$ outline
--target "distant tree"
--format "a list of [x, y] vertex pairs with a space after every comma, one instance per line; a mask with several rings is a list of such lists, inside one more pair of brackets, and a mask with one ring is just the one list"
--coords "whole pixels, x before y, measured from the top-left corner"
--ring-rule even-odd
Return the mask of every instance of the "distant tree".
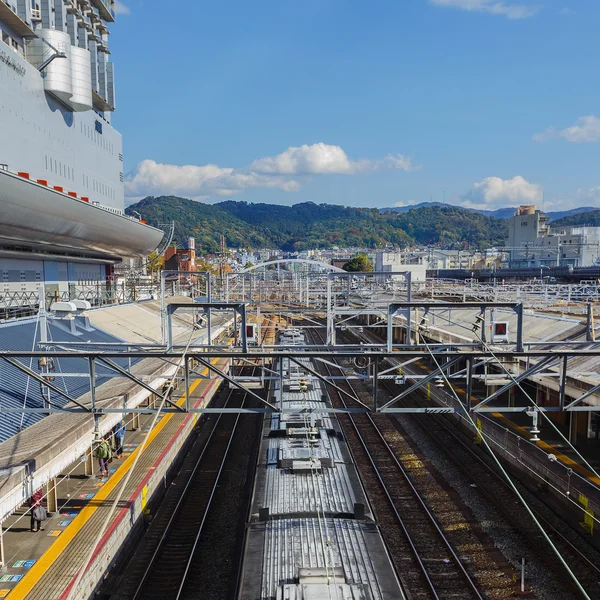
[[343, 269], [348, 272], [369, 272], [373, 271], [373, 267], [370, 261], [367, 256], [363, 253], [358, 253], [351, 259], [343, 265]]
[[244, 266], [245, 270], [246, 269], [253, 267], [254, 265], [255, 264], [250, 261], [248, 261]]
[[197, 258], [195, 262], [197, 271], [209, 272], [215, 275], [218, 274], [218, 266], [209, 262], [209, 261], [204, 258]]
[[158, 255], [156, 252], [152, 252], [147, 258], [147, 268], [148, 274], [155, 278], [157, 274], [164, 269], [164, 256]]

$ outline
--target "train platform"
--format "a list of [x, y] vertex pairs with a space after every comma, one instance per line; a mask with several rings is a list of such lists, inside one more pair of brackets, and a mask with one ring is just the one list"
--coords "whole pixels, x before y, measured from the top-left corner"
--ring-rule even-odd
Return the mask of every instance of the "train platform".
[[[577, 528], [581, 528], [596, 544], [600, 544], [600, 528], [596, 520], [600, 514], [600, 478], [597, 474], [600, 468], [600, 442], [594, 438], [579, 437], [586, 442], [572, 445], [568, 442], [568, 427], [566, 423], [552, 421], [555, 427], [543, 416], [538, 419], [538, 440], [532, 439], [533, 419], [523, 412], [503, 413], [479, 413], [475, 421], [479, 433], [475, 435], [474, 442], [481, 444], [480, 436], [484, 436], [492, 449], [517, 471], [522, 472], [538, 489], [540, 494], [545, 495], [561, 508], [565, 517]], [[455, 392], [463, 401], [467, 392], [460, 386], [452, 384], [453, 391], [429, 385], [423, 393], [425, 398], [440, 405], [452, 405], [455, 401]], [[418, 374], [428, 373], [429, 369], [424, 365], [413, 363], [404, 370]], [[464, 416], [457, 414], [452, 417], [472, 432], [472, 425]], [[515, 396], [515, 405], [527, 406], [526, 397]], [[472, 402], [476, 402], [481, 399], [472, 395]], [[585, 464], [582, 457], [590, 464]]]
[[[4, 522], [4, 552], [6, 569], [0, 576], [0, 598], [39, 600], [66, 600], [71, 592], [72, 600], [91, 597], [98, 584], [114, 562], [119, 552], [143, 527], [144, 515], [163, 486], [168, 472], [198, 419], [198, 414], [184, 414], [168, 413], [159, 418], [153, 430], [149, 431], [152, 415], [142, 416], [139, 420], [139, 430], [126, 433], [123, 459], [113, 458], [109, 479], [98, 478], [98, 465], [94, 465], [95, 476], [86, 476], [83, 463], [63, 473], [56, 488], [58, 509], [43, 525], [44, 530], [36, 533], [30, 532], [30, 519], [26, 507], [17, 511]], [[219, 386], [219, 379], [197, 379], [190, 385], [190, 404], [196, 408], [206, 405]], [[89, 556], [93, 556], [76, 589], [71, 590], [81, 568]], [[135, 470], [130, 473], [145, 440], [146, 445], [138, 460]], [[215, 366], [225, 368], [225, 361], [218, 361]], [[121, 499], [113, 511], [113, 504], [117, 498]], [[181, 406], [185, 397], [181, 396], [177, 401]], [[100, 543], [96, 545], [101, 530], [103, 532]]]

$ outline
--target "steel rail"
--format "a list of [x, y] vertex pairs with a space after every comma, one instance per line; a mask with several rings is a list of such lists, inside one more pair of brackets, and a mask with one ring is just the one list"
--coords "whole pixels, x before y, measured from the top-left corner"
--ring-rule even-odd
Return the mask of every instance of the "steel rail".
[[[428, 417], [434, 420], [459, 446], [473, 458], [498, 482], [508, 491], [512, 491], [506, 480], [477, 453], [474, 448], [470, 445], [438, 415], [432, 414]], [[530, 506], [531, 511], [535, 514], [536, 518], [550, 530], [554, 538], [558, 538], [574, 556], [575, 560], [581, 561], [600, 581], [600, 567], [593, 562], [535, 507]], [[510, 514], [495, 495], [480, 485], [480, 492], [499, 509], [508, 520], [512, 522]], [[468, 477], [472, 477], [472, 474], [466, 466], [453, 455], [446, 446], [437, 442], [439, 446], [447, 457]], [[421, 429], [435, 443], [436, 439], [424, 425], [418, 415], [411, 415]], [[390, 385], [389, 381], [384, 381], [384, 387], [389, 390]], [[363, 334], [365, 336], [378, 337], [375, 333]], [[406, 370], [416, 372], [417, 371], [412, 366]], [[572, 587], [572, 581], [567, 577], [568, 584]], [[436, 397], [437, 393], [434, 389], [431, 394]], [[556, 514], [552, 508], [548, 507], [549, 511]], [[491, 420], [488, 416], [482, 416], [487, 420]], [[390, 362], [396, 362], [392, 358]], [[576, 588], [572, 590], [579, 592]], [[559, 514], [556, 518], [561, 518]]]
[[[373, 429], [385, 448], [387, 452], [409, 486], [414, 496], [425, 513], [451, 556], [470, 589], [478, 600], [483, 600], [476, 583], [466, 570], [462, 562], [458, 556], [423, 498], [414, 485], [405, 469], [391, 449], [373, 418], [369, 413], [365, 413]], [[383, 477], [374, 457], [368, 449], [367, 443], [360, 431], [358, 426], [353, 416], [348, 413], [348, 417], [367, 456], [395, 515], [404, 533], [429, 588], [436, 599], [440, 598], [430, 574], [404, 521], [401, 515], [389, 489], [385, 483]], [[341, 403], [348, 409], [346, 401], [338, 394]], [[328, 364], [323, 364], [330, 376], [331, 370]], [[319, 339], [323, 342], [322, 334], [315, 332]], [[353, 393], [352, 387], [347, 381], [346, 384]]]
[[[212, 450], [211, 443], [221, 423], [230, 413], [221, 413], [218, 417], [190, 474], [187, 478], [186, 484], [181, 494], [158, 543], [153, 553], [131, 600], [144, 600], [144, 596], [140, 595], [146, 586], [150, 574], [163, 548], [165, 542], [169, 537], [173, 526], [185, 501], [190, 486], [195, 482], [196, 474], [203, 461], [208, 449]], [[174, 600], [181, 600], [183, 592], [199, 541], [203, 531], [208, 515], [213, 504], [213, 499], [218, 487], [225, 464], [229, 456], [229, 451], [240, 422], [241, 413], [237, 413], [229, 434], [226, 445], [221, 458], [201, 520], [194, 538]], [[225, 405], [227, 406], [236, 392], [240, 392], [240, 389], [230, 389]], [[249, 394], [245, 392], [239, 406], [243, 407]], [[253, 373], [258, 368], [253, 367]], [[267, 337], [265, 332], [263, 340]]]
[[[434, 414], [433, 419], [474, 459], [507, 490], [512, 491], [505, 479], [488, 464], [463, 440], [446, 424]], [[553, 536], [560, 538], [561, 543], [563, 543], [589, 568], [596, 573], [596, 577], [600, 580], [600, 568], [586, 556], [569, 540], [544, 516], [534, 507], [530, 507], [538, 519], [552, 531]], [[484, 488], [480, 487], [481, 491], [502, 510], [501, 502]], [[462, 472], [468, 475], [470, 471], [459, 461], [454, 459], [453, 461]], [[446, 455], [452, 458], [452, 454], [446, 450]]]
[[[175, 600], [180, 600], [187, 578], [201, 534], [202, 534], [207, 517], [210, 510], [215, 493], [219, 484], [222, 472], [229, 454], [229, 451], [239, 423], [241, 415], [238, 413], [235, 420], [220, 466], [215, 478], [203, 517], [197, 532], [181, 581]], [[245, 394], [242, 404], [243, 405], [246, 398]]]
[[[171, 533], [171, 529], [177, 517], [185, 499], [189, 488], [193, 483], [197, 472], [203, 461], [205, 455], [222, 420], [227, 416], [223, 413], [217, 419], [206, 442], [202, 451], [189, 477], [170, 518], [146, 568], [133, 596], [132, 600], [144, 599], [141, 594], [145, 587], [150, 573], [166, 541]], [[212, 500], [214, 493], [219, 481], [219, 477], [228, 454], [228, 450], [236, 430], [240, 414], [236, 418], [229, 437], [225, 452], [224, 453], [208, 500], [206, 506], [199, 530], [194, 541], [193, 548], [185, 568], [184, 577], [177, 593], [176, 600], [180, 597], [181, 590], [185, 581], [191, 560], [206, 518], [212, 504]], [[234, 391], [233, 389], [229, 395], [228, 402]]]

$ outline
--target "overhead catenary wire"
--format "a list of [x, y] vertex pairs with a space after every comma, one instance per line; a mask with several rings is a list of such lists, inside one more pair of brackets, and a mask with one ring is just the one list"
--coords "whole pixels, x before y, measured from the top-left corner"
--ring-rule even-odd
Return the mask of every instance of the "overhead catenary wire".
[[[577, 449], [564, 435], [551, 419], [547, 416], [545, 411], [541, 410], [538, 404], [521, 384], [499, 359], [488, 344], [480, 338], [481, 343], [515, 384], [525, 395], [527, 398], [542, 416], [546, 419], [553, 429], [557, 432], [560, 437], [573, 451], [593, 474], [600, 479], [600, 475], [596, 470]], [[446, 320], [449, 324], [453, 324], [464, 329], [470, 330], [465, 326], [444, 316], [439, 316], [439, 318]]]
[[[527, 464], [521, 461], [519, 457], [511, 452], [508, 448], [502, 446], [502, 450], [521, 464], [523, 468], [530, 472], [532, 476], [538, 478], [543, 481], [544, 485], [548, 486], [565, 499], [580, 511], [586, 513], [589, 518], [600, 524], [600, 518], [586, 510], [584, 506], [578, 502], [572, 497], [559, 488], [546, 478], [544, 478], [542, 473], [536, 470]], [[469, 421], [469, 427], [473, 426], [472, 421], [464, 417], [462, 413], [456, 413], [456, 417], [464, 421]], [[438, 396], [439, 401], [449, 407], [451, 405], [443, 398]], [[490, 443], [499, 446], [499, 442], [488, 436]], [[464, 406], [456, 394], [455, 394], [459, 406]], [[569, 467], [568, 471], [571, 475], [574, 472]], [[448, 385], [453, 388], [452, 382]], [[575, 473], [577, 477], [582, 478], [581, 476]], [[482, 431], [475, 429], [480, 433]]]
[[[560, 552], [544, 529], [525, 499], [521, 494], [509, 475], [487, 441], [486, 436], [481, 432], [481, 439], [490, 455], [527, 512], [533, 520], [535, 524], [556, 555], [559, 561], [566, 570], [577, 588], [586, 600], [592, 600], [575, 575], [566, 561], [565, 561]], [[443, 377], [459, 403], [461, 402], [456, 392], [450, 383], [445, 372], [441, 371], [441, 367], [435, 355], [427, 343], [425, 339], [422, 339], [433, 361], [441, 372]], [[467, 412], [466, 414], [473, 427], [476, 428], [476, 424], [471, 415]]]
[[[541, 473], [532, 468], [526, 464], [522, 463], [523, 467], [532, 473], [532, 475], [543, 480], [544, 484], [549, 486], [579, 510], [585, 513], [587, 517], [600, 524], [600, 518], [586, 510], [586, 508], [575, 500], [568, 494], [550, 482], [547, 478], [543, 478]], [[585, 464], [588, 465], [587, 461], [580, 454], [562, 434], [559, 429], [557, 431], [560, 435], [574, 451], [576, 455], [580, 457]], [[446, 317], [441, 317], [450, 324], [454, 324], [465, 329], [469, 329], [467, 327]], [[492, 354], [498, 363], [504, 367], [492, 350], [482, 340], [482, 342]], [[519, 382], [515, 383], [530, 399], [535, 406], [535, 402], [529, 396], [526, 390], [523, 389]], [[458, 414], [458, 418], [469, 421], [469, 424], [474, 426], [472, 420]], [[456, 397], [459, 406], [464, 406], [453, 389], [453, 392]], [[513, 457], [519, 459], [515, 455], [511, 454], [509, 450], [506, 448], [503, 450]], [[495, 445], [499, 445], [496, 440], [490, 438], [489, 441]], [[574, 471], [570, 468], [565, 467], [568, 471], [569, 477]], [[595, 475], [598, 476], [595, 470], [590, 467], [591, 472]], [[556, 425], [549, 419], [550, 424], [556, 429]], [[576, 477], [582, 478], [583, 477], [575, 472]], [[448, 405], [443, 399], [439, 399], [445, 404]], [[594, 484], [585, 479], [586, 483]], [[507, 371], [508, 374], [512, 376], [511, 372]], [[448, 386], [452, 387], [451, 382]]]
[[189, 339], [184, 350], [177, 364], [177, 367], [163, 395], [161, 402], [154, 416], [149, 429], [140, 446], [132, 464], [123, 480], [121, 487], [106, 516], [103, 526], [99, 529], [97, 537], [92, 545], [89, 553], [77, 575], [73, 584], [69, 590], [66, 600], [72, 600], [77, 589], [94, 555], [96, 548], [101, 542], [103, 536], [109, 525], [115, 510], [119, 504], [122, 496], [137, 465], [139, 459], [142, 455], [150, 438], [159, 416], [163, 409], [167, 398], [172, 391], [176, 378], [178, 369], [182, 366], [187, 357], [187, 353], [194, 339], [195, 331], [192, 326]]

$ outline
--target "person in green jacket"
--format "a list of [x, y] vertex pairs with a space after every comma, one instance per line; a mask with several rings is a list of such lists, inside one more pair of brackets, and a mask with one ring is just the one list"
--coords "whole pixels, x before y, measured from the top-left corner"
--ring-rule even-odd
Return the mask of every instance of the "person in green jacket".
[[108, 469], [109, 462], [112, 456], [110, 445], [107, 439], [103, 437], [100, 440], [94, 452], [94, 456], [99, 460], [100, 471], [101, 477], [109, 478], [109, 467]]

